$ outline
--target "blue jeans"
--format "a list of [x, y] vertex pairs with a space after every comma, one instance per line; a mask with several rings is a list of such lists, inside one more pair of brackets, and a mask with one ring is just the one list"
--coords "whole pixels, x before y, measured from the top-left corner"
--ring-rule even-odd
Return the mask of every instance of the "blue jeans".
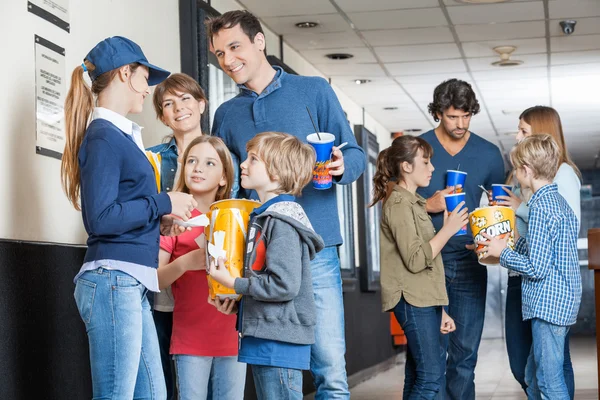
[[394, 313], [406, 336], [408, 348], [405, 369], [405, 378], [403, 394], [403, 399], [409, 400], [426, 399], [434, 399], [441, 388], [445, 370], [445, 348], [440, 329], [442, 314], [442, 307], [415, 307], [405, 301], [403, 296], [394, 309]]
[[533, 345], [530, 352], [526, 368], [526, 378], [528, 399], [535, 400], [539, 399], [564, 400], [569, 400], [570, 398], [565, 379], [563, 370], [564, 360], [564, 350], [565, 342], [569, 328], [568, 326], [558, 326], [537, 318], [533, 318], [531, 322], [533, 341]]
[[156, 328], [159, 345], [161, 362], [162, 367], [167, 390], [167, 396], [166, 400], [171, 400], [175, 399], [176, 388], [175, 377], [174, 379], [175, 371], [172, 359], [170, 355], [170, 347], [173, 324], [173, 312], [162, 312], [154, 309], [153, 313], [153, 317]]
[[157, 336], [149, 303], [146, 297], [146, 288], [131, 276], [121, 271], [100, 268], [83, 273], [77, 281], [74, 295], [80, 315], [84, 322], [88, 336], [93, 389], [93, 399], [129, 400], [134, 399], [152, 399], [162, 400], [166, 398], [166, 390], [160, 360]]
[[302, 383], [302, 371], [300, 370], [276, 367], [267, 366], [251, 365], [258, 400], [303, 400]]
[[444, 262], [447, 292], [449, 298], [448, 315], [454, 319], [457, 330], [447, 335], [447, 350], [448, 354], [446, 368], [446, 396], [452, 400], [475, 400], [474, 370], [477, 362], [477, 357], [483, 329], [487, 288], [487, 268], [477, 262], [477, 257], [474, 253], [462, 259]]
[[[511, 276], [508, 280], [506, 305], [505, 326], [505, 337], [510, 367], [513, 375], [526, 392], [527, 386], [525, 378], [526, 365], [531, 349], [533, 341], [531, 327], [531, 320], [523, 321], [522, 316], [521, 276]], [[564, 360], [563, 371], [570, 398], [572, 400], [574, 399], [575, 385], [573, 368], [570, 355], [569, 336], [567, 332], [564, 349]]]
[[348, 389], [345, 358], [345, 332], [341, 272], [336, 246], [323, 248], [311, 262], [311, 268], [313, 287], [317, 316], [315, 330], [315, 343], [311, 348], [311, 370], [316, 388], [315, 400], [332, 399], [350, 399], [350, 393]]
[[225, 357], [209, 357], [186, 355], [174, 355], [177, 377], [177, 383], [180, 400], [204, 400], [208, 398], [209, 386], [212, 394], [211, 398], [221, 400], [238, 400], [243, 398], [244, 394], [246, 371], [246, 364], [237, 362], [237, 356]]

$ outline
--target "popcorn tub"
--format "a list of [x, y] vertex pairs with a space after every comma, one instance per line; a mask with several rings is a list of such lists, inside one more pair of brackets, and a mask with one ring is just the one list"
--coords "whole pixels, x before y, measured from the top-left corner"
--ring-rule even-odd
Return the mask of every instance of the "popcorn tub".
[[[225, 266], [233, 277], [241, 277], [244, 264], [246, 233], [250, 215], [253, 209], [262, 204], [256, 201], [241, 199], [230, 199], [215, 202], [210, 206], [210, 210], [207, 214], [210, 223], [205, 232], [208, 244], [207, 253], [207, 266], [210, 257], [216, 259], [221, 256], [226, 259]], [[208, 275], [209, 294], [213, 299], [217, 297], [222, 299], [229, 298], [237, 299], [241, 297], [235, 293], [234, 289], [230, 289], [215, 281]]]
[[[510, 207], [498, 206], [485, 207], [478, 208], [469, 214], [469, 220], [473, 236], [478, 250], [482, 249], [484, 246], [476, 244], [480, 241], [488, 240], [481, 234], [486, 233], [490, 236], [502, 238], [509, 237], [508, 246], [512, 249], [514, 249], [515, 240], [514, 239], [515, 215], [514, 211]], [[479, 262], [483, 264], [499, 264], [499, 259], [495, 257], [488, 257], [486, 252], [478, 254]]]

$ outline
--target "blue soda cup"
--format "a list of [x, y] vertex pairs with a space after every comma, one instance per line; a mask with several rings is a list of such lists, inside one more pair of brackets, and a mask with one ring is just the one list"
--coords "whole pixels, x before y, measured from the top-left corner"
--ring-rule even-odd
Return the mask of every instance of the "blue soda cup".
[[[452, 212], [457, 207], [459, 203], [465, 201], [465, 192], [461, 193], [457, 193], [445, 195], [445, 199], [446, 207], [448, 212]], [[467, 235], [467, 227], [465, 224], [454, 236]], [[465, 205], [462, 207], [464, 208], [467, 206]]]
[[332, 148], [334, 144], [335, 136], [329, 133], [319, 133], [318, 135], [314, 133], [307, 136], [307, 140], [310, 145], [312, 145], [316, 153], [316, 162], [313, 171], [313, 188], [321, 190], [332, 188], [332, 177], [329, 173], [329, 166], [331, 159]]
[[[466, 172], [453, 170], [447, 170], [447, 181], [446, 186], [448, 187], [452, 186], [455, 187], [453, 193], [462, 193], [464, 190], [464, 185], [466, 180], [467, 174]], [[448, 211], [452, 211], [450, 208]]]
[[491, 205], [497, 205], [497, 200], [498, 202], [497, 196], [508, 196], [508, 193], [502, 188], [507, 188], [507, 189], [512, 191], [513, 187], [511, 185], [499, 184], [492, 184], [492, 198]]

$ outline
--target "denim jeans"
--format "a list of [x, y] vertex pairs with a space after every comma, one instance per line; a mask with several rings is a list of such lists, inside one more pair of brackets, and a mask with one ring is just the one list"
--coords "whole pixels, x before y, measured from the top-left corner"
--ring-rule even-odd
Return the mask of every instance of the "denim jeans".
[[311, 372], [313, 376], [316, 389], [315, 400], [332, 399], [350, 399], [350, 394], [348, 390], [345, 357], [345, 339], [344, 308], [342, 292], [342, 285], [340, 265], [336, 246], [323, 248], [311, 262], [311, 269], [313, 286], [317, 315], [315, 330], [315, 343], [311, 348]]
[[303, 400], [302, 383], [302, 371], [300, 370], [267, 366], [251, 365], [252, 372], [258, 400]]
[[175, 400], [176, 388], [175, 371], [172, 359], [170, 355], [170, 347], [173, 324], [173, 312], [162, 312], [157, 310], [153, 310], [153, 317], [156, 328], [159, 345], [161, 362], [167, 391], [167, 396], [166, 400]]
[[564, 347], [569, 327], [555, 325], [535, 317], [531, 322], [533, 341], [533, 345], [530, 352], [526, 368], [526, 378], [528, 399], [535, 400], [539, 399], [564, 400], [569, 400], [570, 398], [565, 380], [563, 368], [564, 362]]
[[408, 348], [405, 369], [405, 379], [402, 399], [412, 400], [423, 399], [434, 399], [442, 388], [443, 378], [445, 370], [445, 348], [440, 329], [442, 314], [442, 307], [415, 307], [405, 301], [403, 296], [394, 309], [394, 313], [406, 335]]
[[477, 362], [477, 357], [483, 329], [487, 288], [487, 268], [477, 262], [477, 257], [474, 253], [462, 259], [444, 262], [447, 292], [449, 300], [448, 315], [454, 319], [457, 330], [447, 335], [447, 347], [446, 382], [446, 395], [449, 400], [475, 400], [474, 370]]
[[[531, 320], [523, 321], [522, 316], [521, 276], [511, 276], [508, 280], [505, 318], [506, 344], [510, 367], [513, 375], [525, 392], [527, 388], [525, 377], [526, 366], [533, 341], [531, 327]], [[563, 371], [570, 398], [572, 400], [574, 399], [575, 384], [574, 379], [574, 373], [570, 355], [569, 336], [567, 332], [564, 349], [564, 358]]]
[[177, 384], [179, 391], [179, 400], [204, 400], [208, 398], [209, 386], [211, 389], [211, 398], [221, 400], [238, 400], [243, 398], [244, 394], [246, 371], [246, 364], [237, 362], [237, 356], [225, 357], [210, 357], [186, 355], [174, 355], [177, 377]]
[[121, 271], [100, 268], [83, 273], [77, 281], [74, 294], [77, 306], [88, 335], [94, 400], [99, 399], [123, 400], [140, 399], [165, 400], [166, 396], [165, 384], [161, 366], [156, 332], [149, 303], [146, 297], [146, 288], [131, 276]]

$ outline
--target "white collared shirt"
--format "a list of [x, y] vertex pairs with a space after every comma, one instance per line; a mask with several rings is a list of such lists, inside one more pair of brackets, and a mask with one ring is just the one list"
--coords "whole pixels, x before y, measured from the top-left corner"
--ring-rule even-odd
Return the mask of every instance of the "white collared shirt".
[[115, 125], [119, 129], [128, 135], [132, 136], [133, 140], [143, 153], [145, 153], [145, 149], [142, 138], [141, 131], [143, 128], [134, 122], [119, 114], [109, 109], [102, 107], [95, 107], [92, 116], [92, 120], [99, 119], [103, 119], [108, 121]]

